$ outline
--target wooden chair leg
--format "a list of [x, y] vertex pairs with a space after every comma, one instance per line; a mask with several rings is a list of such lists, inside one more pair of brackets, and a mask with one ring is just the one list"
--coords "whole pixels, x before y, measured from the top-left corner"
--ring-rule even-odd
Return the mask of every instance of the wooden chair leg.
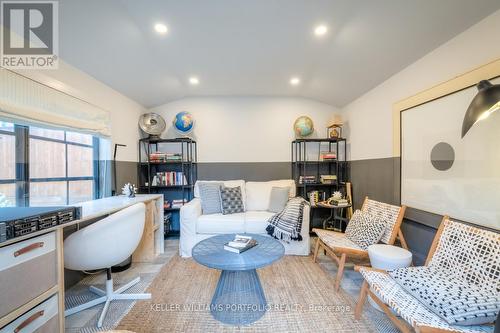
[[354, 315], [356, 320], [359, 320], [361, 317], [362, 310], [367, 298], [369, 286], [366, 280], [363, 283], [359, 296], [358, 302], [356, 306]]
[[335, 290], [338, 291], [340, 287], [340, 283], [342, 279], [344, 269], [346, 258], [346, 254], [344, 253], [342, 253], [341, 257], [338, 264], [338, 270], [335, 282]]
[[313, 258], [313, 262], [317, 263], [317, 258], [321, 245], [321, 241], [319, 237], [318, 237], [316, 242], [315, 247]]

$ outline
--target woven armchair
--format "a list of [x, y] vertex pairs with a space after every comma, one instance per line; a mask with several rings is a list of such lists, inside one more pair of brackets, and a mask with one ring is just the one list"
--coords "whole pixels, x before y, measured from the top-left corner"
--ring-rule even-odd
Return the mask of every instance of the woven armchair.
[[[448, 280], [455, 278], [475, 286], [479, 286], [496, 295], [500, 292], [500, 234], [450, 220], [445, 216], [437, 232], [429, 252], [425, 265], [414, 269], [431, 269], [445, 275]], [[493, 325], [488, 324], [471, 326], [451, 325], [432, 311], [397, 283], [395, 279], [386, 272], [367, 267], [355, 267], [363, 276], [365, 280], [362, 287], [355, 312], [355, 318], [359, 319], [368, 294], [380, 306], [395, 325], [404, 333], [409, 332], [413, 329], [417, 332], [425, 333], [444, 332], [464, 332], [468, 333], [485, 332], [493, 332]], [[427, 288], [427, 284], [423, 280], [420, 284]], [[429, 295], [433, 295], [429, 290]], [[395, 313], [401, 317], [396, 317]]]
[[[335, 283], [335, 289], [339, 291], [345, 265], [348, 258], [355, 258], [359, 260], [368, 260], [368, 251], [363, 249], [355, 243], [345, 237], [344, 233], [314, 228], [313, 231], [318, 236], [314, 252], [313, 260], [316, 262], [318, 253], [322, 249], [337, 263], [338, 267]], [[403, 248], [408, 249], [407, 245], [400, 228], [404, 215], [406, 207], [396, 206], [372, 200], [366, 196], [361, 211], [376, 215], [382, 219], [387, 226], [380, 242], [391, 245], [394, 244], [398, 237]]]

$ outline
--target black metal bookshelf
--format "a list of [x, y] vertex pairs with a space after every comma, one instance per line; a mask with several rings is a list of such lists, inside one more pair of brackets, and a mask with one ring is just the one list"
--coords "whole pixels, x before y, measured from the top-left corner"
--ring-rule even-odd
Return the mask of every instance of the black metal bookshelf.
[[[164, 195], [164, 200], [171, 202], [176, 199], [190, 201], [193, 197], [194, 185], [197, 179], [197, 142], [189, 138], [165, 139], [154, 139], [146, 138], [139, 140], [138, 187], [139, 193], [160, 193]], [[174, 172], [181, 173], [183, 177], [181, 184], [157, 185], [152, 185], [154, 176], [165, 172]], [[180, 208], [176, 207], [163, 208], [166, 215], [171, 213], [170, 234], [176, 234], [180, 233], [179, 216]], [[159, 162], [151, 161], [150, 157], [153, 152], [173, 153], [181, 155], [179, 160], [165, 161]]]
[[[336, 190], [345, 193], [345, 186], [348, 181], [348, 166], [346, 156], [346, 139], [342, 138], [314, 138], [312, 139], [297, 139], [291, 142], [291, 159], [292, 177], [295, 181], [297, 189], [297, 194], [309, 201], [308, 193], [312, 191], [320, 191], [325, 193], [325, 198], [329, 198]], [[324, 208], [318, 206], [316, 207], [311, 207], [310, 230], [314, 227], [321, 227], [322, 215], [326, 214]], [[321, 175], [334, 175], [338, 178], [330, 183], [321, 183]], [[300, 183], [300, 176], [314, 176], [316, 181], [309, 183]], [[320, 155], [327, 152], [334, 152], [336, 156], [334, 159], [322, 160]]]

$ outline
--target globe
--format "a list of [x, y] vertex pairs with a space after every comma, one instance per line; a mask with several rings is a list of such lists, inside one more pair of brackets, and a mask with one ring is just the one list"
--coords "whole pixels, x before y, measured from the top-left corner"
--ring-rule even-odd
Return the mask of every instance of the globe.
[[189, 112], [185, 111], [180, 111], [182, 112], [177, 113], [174, 118], [172, 123], [173, 123], [174, 128], [182, 135], [186, 135], [192, 131], [194, 126], [194, 120], [192, 116]]
[[310, 135], [314, 132], [314, 128], [312, 119], [306, 116], [302, 116], [298, 118], [297, 118], [294, 123], [294, 130], [297, 136], [302, 137], [306, 137]]

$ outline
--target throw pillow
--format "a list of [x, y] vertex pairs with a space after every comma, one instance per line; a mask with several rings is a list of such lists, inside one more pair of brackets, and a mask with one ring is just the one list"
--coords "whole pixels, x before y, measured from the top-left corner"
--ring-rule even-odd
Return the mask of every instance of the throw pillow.
[[244, 212], [244, 209], [242, 197], [241, 190], [240, 186], [235, 187], [231, 188], [222, 186], [220, 188], [220, 197], [222, 209], [222, 214], [226, 215], [231, 214]]
[[364, 250], [367, 250], [368, 246], [377, 243], [381, 238], [385, 230], [385, 223], [375, 215], [360, 211], [361, 210], [356, 210], [347, 226], [345, 233], [346, 238], [354, 242]]
[[288, 202], [290, 190], [290, 187], [272, 187], [271, 192], [269, 206], [268, 211], [272, 212], [277, 213], [281, 212], [285, 207], [287, 202]]
[[222, 213], [221, 206], [220, 188], [222, 184], [221, 182], [199, 182], [198, 185], [201, 200], [202, 212], [204, 215], [211, 214]]
[[480, 325], [494, 322], [500, 310], [500, 296], [497, 290], [488, 290], [484, 287], [467, 281], [459, 277], [454, 276], [443, 270], [438, 269], [425, 266], [415, 267], [401, 268], [389, 273], [399, 285], [423, 304], [427, 308], [442, 318], [451, 325]]

